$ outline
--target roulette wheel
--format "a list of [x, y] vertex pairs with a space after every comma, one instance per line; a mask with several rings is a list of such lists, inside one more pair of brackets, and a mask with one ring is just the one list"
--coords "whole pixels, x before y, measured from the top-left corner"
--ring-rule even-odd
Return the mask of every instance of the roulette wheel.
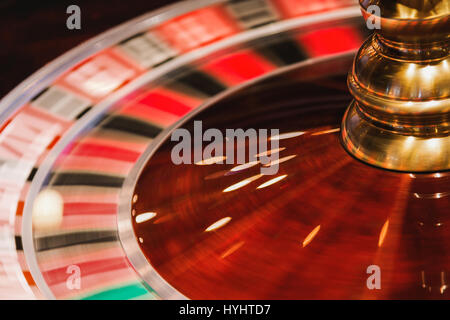
[[[183, 1], [136, 18], [68, 52], [26, 80], [0, 101], [0, 298], [15, 299], [448, 299], [450, 182], [449, 103], [449, 3], [445, 0], [360, 0], [197, 0]], [[238, 145], [228, 131], [269, 132], [255, 150], [251, 137]], [[174, 161], [178, 133], [193, 137], [191, 152], [183, 151], [183, 161]], [[223, 138], [220, 147], [231, 142], [225, 152], [217, 148], [205, 158], [206, 132]], [[245, 154], [242, 163], [235, 162], [234, 155]], [[368, 22], [381, 25], [370, 31]], [[372, 15], [374, 7], [381, 10], [379, 15]]]

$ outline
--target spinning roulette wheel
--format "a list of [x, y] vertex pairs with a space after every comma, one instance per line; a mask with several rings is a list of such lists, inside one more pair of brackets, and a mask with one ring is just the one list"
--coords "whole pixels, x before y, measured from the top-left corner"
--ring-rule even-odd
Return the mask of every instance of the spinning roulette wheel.
[[[0, 298], [118, 299], [446, 299], [449, 267], [450, 150], [448, 121], [449, 103], [449, 4], [447, 0], [422, 1], [284, 0], [198, 0], [184, 1], [134, 19], [78, 47], [47, 65], [0, 101]], [[174, 132], [184, 132], [194, 136], [200, 120], [204, 130], [213, 129], [222, 134], [231, 129], [276, 129], [280, 132], [265, 140], [274, 148], [247, 154], [244, 163], [227, 163], [228, 153], [178, 165], [173, 162]], [[381, 28], [372, 33], [360, 15], [371, 21], [370, 8], [374, 5], [381, 9]], [[276, 174], [264, 174], [264, 167], [277, 166]], [[251, 147], [251, 139], [240, 148]]]

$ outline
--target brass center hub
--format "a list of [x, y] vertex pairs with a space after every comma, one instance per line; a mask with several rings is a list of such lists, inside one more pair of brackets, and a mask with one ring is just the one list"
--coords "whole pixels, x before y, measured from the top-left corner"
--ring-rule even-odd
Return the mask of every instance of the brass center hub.
[[[387, 169], [408, 172], [430, 172], [450, 169], [450, 60], [449, 50], [450, 36], [449, 4], [447, 0], [416, 0], [406, 1], [360, 0], [363, 15], [367, 19], [378, 19], [380, 27], [363, 45], [356, 56], [348, 81], [350, 91], [355, 99], [348, 108], [342, 124], [342, 142], [347, 151], [357, 158], [372, 165]], [[375, 5], [380, 8], [381, 16], [372, 16], [368, 9]]]

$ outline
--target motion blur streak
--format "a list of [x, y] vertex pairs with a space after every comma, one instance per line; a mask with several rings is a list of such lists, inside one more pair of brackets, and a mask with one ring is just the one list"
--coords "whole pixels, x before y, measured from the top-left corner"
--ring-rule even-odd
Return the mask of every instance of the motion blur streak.
[[255, 155], [255, 157], [259, 157], [270, 156], [271, 154], [278, 153], [286, 149], [285, 147], [281, 147], [283, 148], [278, 148], [266, 151], [267, 152], [258, 153], [260, 154]]
[[303, 247], [305, 247], [312, 241], [319, 231], [321, 226], [319, 225], [315, 228], [314, 228], [312, 232], [307, 236], [303, 242]]
[[340, 128], [333, 128], [335, 129], [325, 130], [313, 133], [311, 135], [315, 136], [316, 135], [320, 135], [333, 133], [340, 132]]
[[270, 140], [279, 140], [288, 139], [300, 136], [306, 133], [304, 132], [299, 131], [295, 132], [291, 132], [278, 135], [270, 137], [269, 141]]
[[223, 190], [223, 192], [230, 192], [239, 189], [256, 180], [262, 177], [264, 175], [260, 174], [257, 174], [259, 175], [256, 175], [241, 181]]
[[383, 243], [388, 230], [389, 224], [389, 220], [387, 220], [383, 226], [381, 230], [379, 239], [378, 246], [381, 247]]
[[280, 164], [287, 161], [292, 159], [296, 157], [298, 155], [289, 155], [291, 156], [287, 156], [280, 159], [275, 160], [263, 166], [267, 167], [270, 167], [275, 165]]
[[141, 214], [136, 217], [136, 223], [140, 223], [148, 221], [154, 218], [157, 214], [154, 212], [149, 212]]
[[226, 158], [225, 156], [216, 156], [218, 157], [214, 157], [206, 159], [205, 159], [194, 164], [199, 165], [209, 165], [219, 163], [223, 163], [223, 161], [227, 159]]
[[227, 250], [223, 253], [222, 252], [221, 258], [224, 259], [236, 251], [243, 246], [245, 242], [244, 241], [240, 241], [232, 246]]
[[287, 175], [283, 175], [278, 177], [277, 177], [266, 182], [257, 187], [257, 189], [260, 189], [265, 188], [278, 182], [282, 180], [287, 177]]
[[218, 221], [209, 226], [205, 231], [205, 232], [209, 232], [215, 230], [216, 230], [224, 226], [231, 221], [232, 218], [230, 217], [226, 217], [222, 219], [221, 219]]
[[235, 172], [247, 169], [252, 167], [260, 163], [258, 162], [260, 161], [254, 161], [250, 162], [240, 165], [237, 166], [232, 168], [230, 171]]

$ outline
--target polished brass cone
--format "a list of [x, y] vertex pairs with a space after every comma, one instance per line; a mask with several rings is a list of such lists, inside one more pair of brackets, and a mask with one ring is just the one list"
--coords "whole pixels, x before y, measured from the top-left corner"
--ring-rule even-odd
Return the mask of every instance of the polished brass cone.
[[356, 55], [353, 66], [348, 78], [349, 89], [355, 99], [348, 108], [343, 120], [341, 133], [343, 145], [350, 154], [364, 162], [386, 169], [408, 172], [429, 172], [450, 170], [450, 62], [449, 49], [450, 37], [449, 0], [359, 0], [366, 21], [377, 22], [371, 14], [375, 4], [382, 10], [379, 19], [380, 27], [364, 44]]

